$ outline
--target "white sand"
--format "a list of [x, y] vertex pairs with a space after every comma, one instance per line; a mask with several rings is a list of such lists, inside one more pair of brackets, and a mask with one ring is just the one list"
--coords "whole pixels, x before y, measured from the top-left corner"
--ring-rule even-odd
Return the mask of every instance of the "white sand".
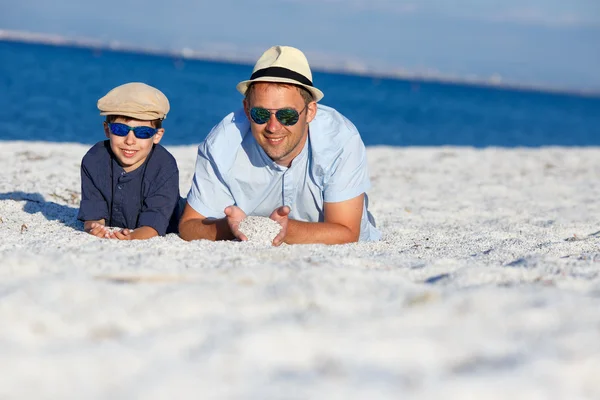
[[[383, 232], [382, 242], [339, 246], [307, 245], [274, 247], [250, 242], [184, 242], [174, 235], [145, 241], [123, 242], [98, 239], [82, 232], [76, 217], [79, 194], [79, 163], [87, 146], [25, 142], [1, 142], [0, 157], [0, 398], [71, 399], [195, 398], [294, 399], [588, 399], [600, 397], [600, 148], [568, 149], [368, 148], [373, 186], [369, 205]], [[187, 194], [195, 160], [196, 146], [170, 147], [181, 168], [181, 192]]]
[[265, 244], [272, 244], [273, 240], [281, 232], [281, 225], [267, 216], [248, 216], [242, 220], [239, 226], [239, 230], [245, 235], [249, 242], [253, 242]]

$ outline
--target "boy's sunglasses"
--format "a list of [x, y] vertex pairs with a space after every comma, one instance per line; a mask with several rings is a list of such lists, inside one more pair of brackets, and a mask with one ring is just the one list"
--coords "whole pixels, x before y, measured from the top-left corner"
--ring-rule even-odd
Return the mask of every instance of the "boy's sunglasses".
[[298, 121], [300, 114], [307, 108], [307, 104], [300, 112], [292, 108], [272, 109], [268, 109], [260, 107], [255, 107], [251, 108], [250, 113], [252, 120], [257, 124], [261, 125], [267, 123], [270, 118], [272, 113], [274, 113], [278, 121], [283, 125], [287, 126], [291, 126], [295, 125]]
[[125, 124], [119, 123], [108, 123], [109, 128], [112, 134], [122, 137], [124, 137], [128, 135], [130, 131], [133, 131], [136, 138], [141, 139], [148, 139], [152, 137], [157, 133], [158, 129], [146, 126], [131, 127]]

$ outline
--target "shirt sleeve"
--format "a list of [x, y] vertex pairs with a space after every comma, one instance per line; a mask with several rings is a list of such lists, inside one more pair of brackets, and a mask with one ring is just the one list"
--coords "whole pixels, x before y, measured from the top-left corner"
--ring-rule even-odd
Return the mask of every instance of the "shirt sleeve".
[[223, 210], [228, 206], [235, 204], [233, 197], [223, 177], [223, 171], [220, 171], [216, 164], [206, 141], [199, 145], [195, 171], [190, 190], [187, 197], [187, 203], [196, 211], [205, 217], [222, 218], [225, 216]]
[[100, 188], [96, 186], [89, 170], [85, 158], [82, 162], [81, 171], [81, 193], [82, 197], [77, 218], [82, 221], [108, 219], [108, 205], [106, 199], [102, 194]]
[[179, 198], [179, 173], [177, 168], [164, 182], [151, 190], [147, 197], [145, 197], [142, 210], [139, 216], [138, 226], [149, 226], [156, 230], [160, 236], [165, 236], [171, 218], [178, 204]]
[[324, 183], [324, 202], [339, 202], [351, 199], [367, 191], [370, 187], [370, 182], [365, 147], [359, 135], [353, 135], [346, 143], [338, 157], [334, 161], [329, 172], [328, 177]]

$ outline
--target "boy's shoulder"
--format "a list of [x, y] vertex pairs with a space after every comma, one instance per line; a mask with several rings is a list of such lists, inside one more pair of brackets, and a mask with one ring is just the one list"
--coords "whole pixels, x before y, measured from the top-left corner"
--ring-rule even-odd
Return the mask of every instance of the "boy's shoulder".
[[177, 168], [177, 163], [175, 157], [163, 146], [159, 144], [156, 144], [151, 158], [149, 162], [158, 166], [165, 167], [172, 167]]
[[108, 140], [104, 140], [97, 143], [89, 149], [83, 157], [82, 164], [97, 164], [95, 163], [106, 161], [111, 159], [110, 144]]

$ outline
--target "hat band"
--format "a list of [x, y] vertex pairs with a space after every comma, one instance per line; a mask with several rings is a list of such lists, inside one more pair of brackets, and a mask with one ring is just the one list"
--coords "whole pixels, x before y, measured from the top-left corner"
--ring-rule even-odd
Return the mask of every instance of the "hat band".
[[258, 78], [265, 77], [270, 77], [285, 78], [297, 81], [305, 85], [313, 87], [313, 85], [311, 81], [303, 75], [294, 71], [281, 67], [268, 67], [255, 72], [251, 75], [250, 80], [254, 80]]

